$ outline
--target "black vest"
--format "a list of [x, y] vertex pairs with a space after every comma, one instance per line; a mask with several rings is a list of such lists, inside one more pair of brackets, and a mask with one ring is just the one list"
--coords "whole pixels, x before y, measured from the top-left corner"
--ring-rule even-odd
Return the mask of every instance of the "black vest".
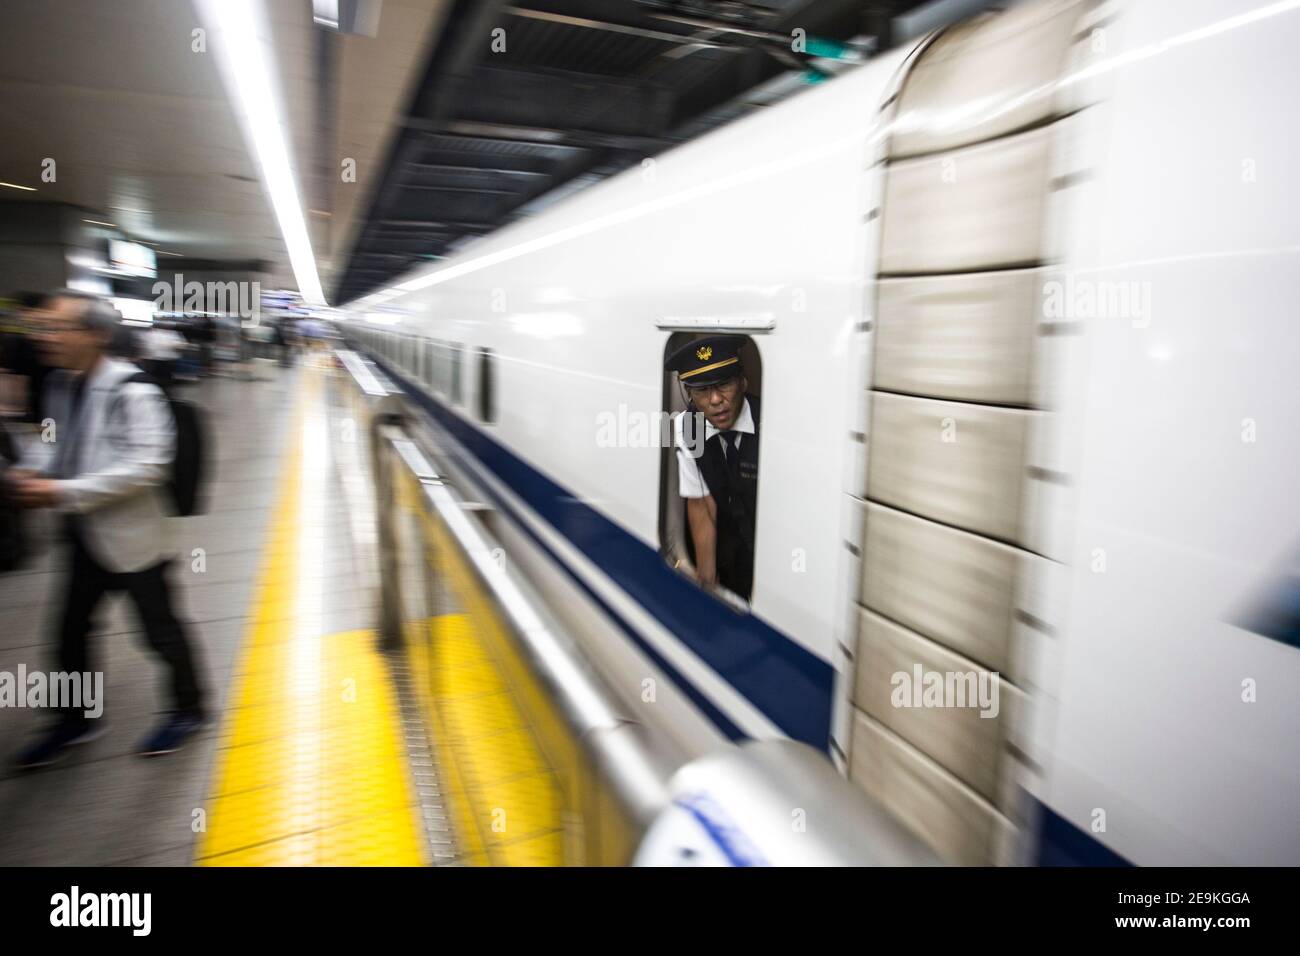
[[722, 434], [716, 434], [707, 441], [697, 464], [717, 507], [716, 564], [719, 583], [746, 599], [750, 599], [752, 588], [760, 418], [759, 400], [746, 394], [755, 430], [740, 439], [738, 461], [734, 470], [729, 465], [723, 446]]

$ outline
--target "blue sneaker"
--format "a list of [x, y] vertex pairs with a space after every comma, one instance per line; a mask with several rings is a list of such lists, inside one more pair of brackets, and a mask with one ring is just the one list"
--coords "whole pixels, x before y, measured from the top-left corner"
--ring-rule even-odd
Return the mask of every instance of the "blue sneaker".
[[142, 756], [155, 756], [175, 752], [182, 747], [187, 738], [204, 727], [206, 723], [206, 716], [199, 712], [172, 712], [138, 746], [137, 753]]
[[100, 720], [69, 720], [60, 722], [52, 727], [40, 738], [17, 755], [13, 762], [17, 768], [26, 770], [49, 766], [65, 756], [68, 748], [89, 742], [103, 735], [108, 727]]

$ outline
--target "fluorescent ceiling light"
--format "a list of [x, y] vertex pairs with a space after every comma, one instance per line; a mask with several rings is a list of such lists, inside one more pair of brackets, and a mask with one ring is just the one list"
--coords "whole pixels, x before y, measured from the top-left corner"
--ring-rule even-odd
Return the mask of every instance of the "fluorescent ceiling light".
[[264, 185], [270, 197], [300, 293], [309, 304], [325, 303], [288, 150], [289, 133], [280, 104], [269, 25], [260, 0], [195, 0], [201, 16], [210, 31], [209, 47], [216, 55], [230, 99], [252, 153], [256, 157]]
[[36, 191], [35, 187], [24, 186], [5, 182], [0, 182], [0, 186], [17, 189], [25, 191]]
[[117, 228], [116, 224], [94, 220], [84, 219], [82, 221], [86, 223], [99, 225], [108, 227], [113, 228]]

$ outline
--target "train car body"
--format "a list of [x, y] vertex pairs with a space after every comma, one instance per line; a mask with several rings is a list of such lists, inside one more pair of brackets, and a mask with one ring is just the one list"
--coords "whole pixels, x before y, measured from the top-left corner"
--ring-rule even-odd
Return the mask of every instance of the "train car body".
[[[814, 745], [954, 862], [1300, 863], [1298, 521], [1292, 484], [1300, 465], [1299, 341], [1292, 316], [1300, 294], [1300, 136], [1290, 118], [1300, 4], [1149, 1], [1108, 4], [1056, 0], [1017, 5], [878, 56], [861, 67], [591, 187], [345, 308], [347, 335], [410, 390], [468, 483], [483, 494], [507, 559], [526, 569], [615, 689], [691, 756], [744, 737], [788, 736]], [[675, 491], [663, 417], [674, 409], [662, 362], [671, 342], [721, 329], [749, 335], [761, 367], [762, 414], [753, 601], [741, 611], [701, 589], [669, 562]], [[920, 671], [996, 674], [1000, 714], [899, 706], [896, 674]]]

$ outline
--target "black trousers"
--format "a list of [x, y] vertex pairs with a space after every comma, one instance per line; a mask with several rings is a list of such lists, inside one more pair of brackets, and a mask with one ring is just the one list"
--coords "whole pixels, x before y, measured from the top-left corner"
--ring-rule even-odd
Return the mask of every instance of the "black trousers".
[[[91, 671], [88, 642], [95, 610], [106, 593], [125, 590], [133, 602], [144, 629], [148, 645], [166, 664], [170, 672], [170, 691], [174, 709], [201, 712], [203, 695], [198, 681], [194, 652], [188, 639], [185, 626], [174, 614], [167, 575], [169, 560], [139, 572], [117, 573], [102, 568], [87, 551], [76, 532], [70, 534], [72, 542], [72, 563], [67, 577], [59, 633], [59, 662], [61, 670], [68, 673]], [[70, 718], [80, 716], [76, 710], [63, 715]]]

